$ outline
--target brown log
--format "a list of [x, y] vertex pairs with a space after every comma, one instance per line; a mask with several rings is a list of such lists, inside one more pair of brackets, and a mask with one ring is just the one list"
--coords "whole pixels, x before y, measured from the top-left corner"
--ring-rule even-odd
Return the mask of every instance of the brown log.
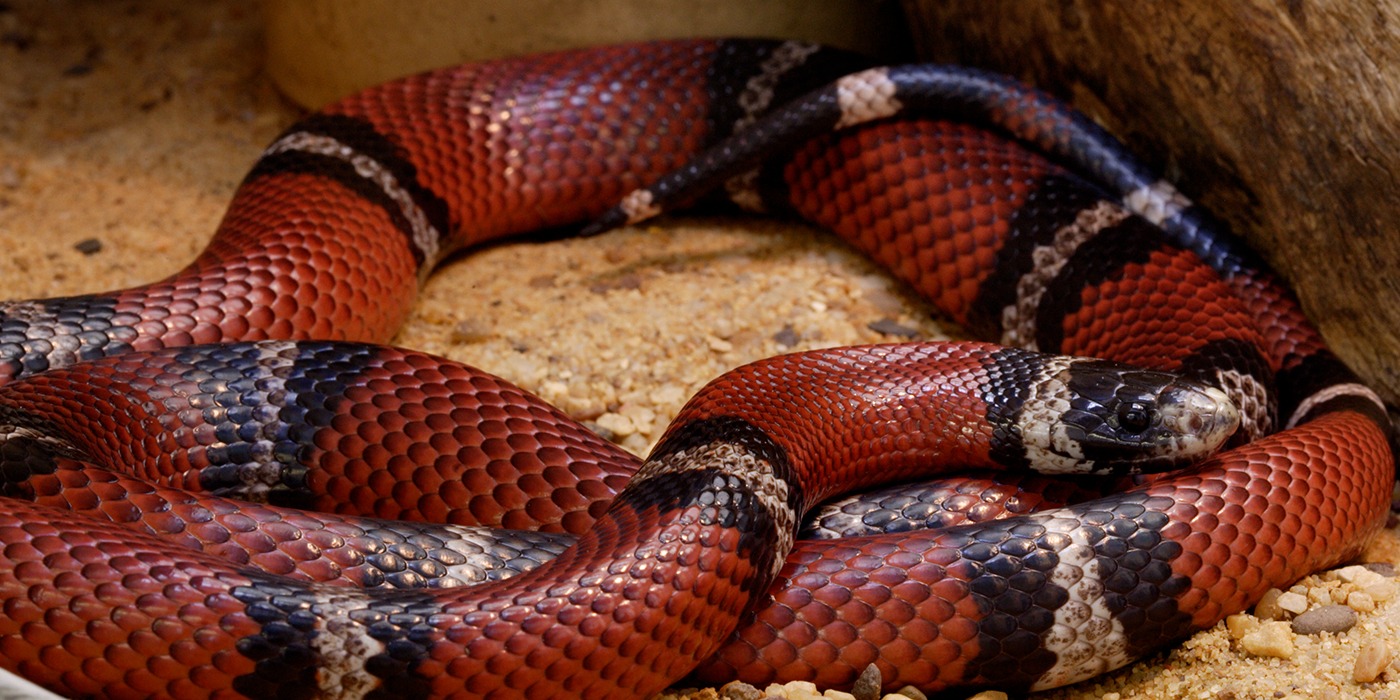
[[1400, 3], [1351, 0], [1329, 3], [1247, 1], [1027, 0], [988, 3], [983, 0], [905, 0], [923, 59], [976, 65], [1009, 73], [1071, 100], [1166, 174], [1183, 192], [1224, 218], [1289, 281], [1335, 351], [1393, 406], [1400, 395], [1400, 180]]

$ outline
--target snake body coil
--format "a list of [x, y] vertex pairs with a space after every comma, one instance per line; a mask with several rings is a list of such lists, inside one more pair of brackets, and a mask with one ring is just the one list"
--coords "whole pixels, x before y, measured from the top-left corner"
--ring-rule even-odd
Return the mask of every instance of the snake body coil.
[[[1266, 590], [1355, 555], [1385, 519], [1394, 467], [1384, 406], [1330, 355], [1291, 297], [1256, 259], [1171, 188], [1150, 179], [1120, 145], [1062, 104], [994, 75], [937, 67], [869, 70], [852, 56], [803, 44], [754, 41], [677, 41], [560, 53], [444, 69], [360, 92], [295, 125], [269, 147], [245, 180], [207, 251], [172, 278], [133, 290], [0, 306], [0, 459], [0, 664], [65, 694], [110, 697], [642, 697], [688, 674], [705, 681], [805, 679], [840, 687], [874, 663], [888, 687], [976, 684], [1045, 688], [1092, 677], [1251, 604]], [[740, 204], [786, 208], [837, 232], [963, 323], [1003, 343], [1178, 372], [1228, 395], [1155, 373], [968, 342], [838, 349], [765, 360], [722, 376], [694, 398], [641, 466], [535, 398], [491, 376], [416, 353], [330, 340], [383, 342], [401, 323], [422, 277], [448, 252], [518, 232], [597, 218], [639, 220], [722, 184]], [[1239, 423], [1230, 451], [1124, 492], [1028, 514], [936, 530], [794, 544], [798, 516], [833, 494], [964, 465], [1109, 470], [1111, 457], [1212, 449]], [[580, 534], [572, 547], [522, 534], [505, 557], [523, 575], [461, 589], [483, 566], [463, 522]], [[449, 523], [419, 528], [372, 519], [402, 517]], [[339, 514], [290, 513], [290, 504]]]

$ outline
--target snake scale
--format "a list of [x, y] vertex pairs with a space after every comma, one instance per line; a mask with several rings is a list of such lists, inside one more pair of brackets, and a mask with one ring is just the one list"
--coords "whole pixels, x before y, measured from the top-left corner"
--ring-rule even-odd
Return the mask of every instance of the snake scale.
[[[1290, 295], [1257, 258], [1095, 125], [1052, 98], [995, 75], [949, 67], [872, 68], [849, 54], [791, 41], [689, 40], [600, 48], [465, 65], [406, 78], [347, 97], [291, 127], [254, 164], [205, 253], [174, 277], [132, 290], [0, 305], [0, 495], [0, 665], [67, 695], [87, 697], [644, 697], [685, 676], [705, 682], [807, 679], [842, 688], [873, 664], [887, 687], [973, 684], [1042, 689], [1092, 677], [1252, 604], [1264, 591], [1355, 555], [1385, 520], [1394, 468], [1385, 406], [1332, 356]], [[641, 465], [527, 393], [480, 371], [380, 345], [405, 318], [420, 280], [449, 252], [541, 227], [642, 220], [715, 189], [744, 206], [787, 210], [835, 231], [971, 330], [999, 343], [918, 344], [831, 349], [764, 360], [719, 377], [691, 401]], [[998, 488], [1024, 485], [1040, 509], [946, 528], [828, 540], [795, 541], [799, 516], [835, 494], [965, 466], [1119, 473], [1161, 469], [1225, 441], [1228, 449], [1197, 464], [1094, 499], [1050, 478], [978, 477]], [[465, 588], [470, 523], [575, 533], [572, 547], [513, 534], [530, 571]], [[415, 527], [382, 520], [402, 516], [441, 522]], [[505, 497], [486, 504], [475, 485]], [[1146, 453], [1134, 467], [1112, 461]]]

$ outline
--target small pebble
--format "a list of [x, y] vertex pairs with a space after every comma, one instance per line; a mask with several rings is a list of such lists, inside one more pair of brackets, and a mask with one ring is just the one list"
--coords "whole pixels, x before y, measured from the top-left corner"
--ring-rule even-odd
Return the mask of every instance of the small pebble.
[[1375, 681], [1390, 663], [1392, 659], [1393, 653], [1386, 642], [1380, 639], [1373, 639], [1362, 647], [1356, 660], [1353, 672], [1353, 679], [1359, 683], [1369, 683]]
[[794, 681], [784, 684], [770, 684], [764, 691], [768, 696], [782, 697], [791, 700], [815, 700], [822, 697], [813, 683], [806, 681]]
[[1357, 622], [1359, 617], [1356, 611], [1349, 607], [1342, 605], [1327, 605], [1320, 608], [1305, 612], [1292, 621], [1291, 626], [1292, 631], [1297, 634], [1317, 634], [1323, 632], [1339, 633], [1351, 629]]
[[602, 438], [606, 441], [616, 443], [620, 438], [605, 426], [593, 420], [583, 420], [583, 425]]
[[1341, 586], [1335, 586], [1328, 589], [1329, 593], [1329, 602], [1336, 604], [1346, 604], [1349, 596], [1352, 592], [1349, 586], [1345, 587]]
[[637, 432], [649, 433], [656, 418], [655, 412], [643, 405], [632, 403], [624, 403], [617, 411], [620, 415], [624, 416], [630, 420]]
[[1361, 585], [1366, 585], [1360, 580], [1364, 577], [1370, 577], [1380, 575], [1364, 566], [1358, 565], [1353, 565], [1334, 570], [1330, 573], [1336, 576], [1340, 581], [1357, 583]]
[[1350, 608], [1360, 613], [1369, 613], [1374, 611], [1376, 607], [1376, 603], [1373, 597], [1365, 591], [1353, 591], [1347, 595], [1345, 603]]
[[772, 336], [772, 340], [778, 344], [790, 348], [796, 346], [800, 339], [799, 335], [791, 325], [787, 325]]
[[636, 426], [629, 417], [616, 413], [608, 412], [598, 417], [594, 422], [612, 435], [608, 438], [613, 442], [637, 432]]
[[850, 693], [834, 689], [827, 689], [822, 692], [822, 697], [828, 700], [855, 700], [855, 696]]
[[1008, 696], [1005, 692], [992, 690], [979, 692], [975, 695], [970, 697], [968, 700], [1008, 700]]
[[1294, 651], [1293, 635], [1287, 622], [1274, 621], [1263, 623], [1258, 630], [1245, 635], [1241, 640], [1241, 644], [1245, 651], [1256, 656], [1268, 656], [1287, 659], [1291, 657]]
[[1231, 615], [1226, 618], [1226, 625], [1232, 639], [1238, 640], [1244, 637], [1245, 635], [1258, 629], [1261, 623], [1258, 618], [1248, 614], [1242, 613]]
[[1338, 590], [1339, 582], [1335, 581], [1329, 581], [1309, 588], [1305, 594], [1311, 604], [1318, 605], [1324, 605], [1342, 602], [1333, 599], [1332, 592]]
[[74, 248], [78, 251], [86, 255], [93, 255], [102, 250], [103, 246], [102, 242], [95, 238], [87, 238], [75, 244]]
[[879, 333], [906, 338], [912, 338], [918, 335], [918, 330], [903, 325], [889, 318], [882, 318], [882, 319], [869, 323], [867, 327]]
[[927, 696], [919, 689], [911, 685], [906, 685], [896, 691], [896, 695], [915, 700], [928, 700]]
[[480, 319], [467, 319], [454, 324], [450, 334], [450, 341], [456, 344], [467, 344], [485, 341], [491, 337], [492, 333], [490, 324]]
[[1352, 581], [1356, 572], [1365, 568], [1359, 565], [1351, 565], [1327, 571], [1322, 574], [1325, 578], [1333, 578], [1347, 582]]
[[720, 696], [729, 700], [758, 700], [764, 696], [757, 688], [749, 684], [739, 681], [732, 681], [720, 688]]
[[685, 399], [685, 389], [679, 385], [671, 384], [666, 384], [650, 392], [648, 397], [653, 404], [662, 405], [673, 403], [678, 403]]
[[1256, 606], [1255, 611], [1255, 616], [1262, 620], [1272, 620], [1277, 619], [1282, 615], [1282, 611], [1277, 602], [1280, 595], [1282, 595], [1282, 591], [1276, 588], [1271, 588], [1264, 595]]
[[1305, 612], [1308, 608], [1308, 599], [1303, 595], [1289, 591], [1278, 596], [1277, 603], [1278, 607], [1283, 610], [1296, 615]]
[[1383, 576], [1392, 578], [1397, 576], [1397, 571], [1394, 564], [1387, 562], [1371, 562], [1361, 565], [1365, 568]]
[[1383, 602], [1391, 599], [1400, 588], [1395, 583], [1388, 579], [1385, 579], [1371, 585], [1364, 586], [1363, 590], [1376, 602]]
[[873, 663], [866, 666], [854, 683], [851, 691], [856, 700], [878, 700], [883, 682], [881, 673], [878, 667]]

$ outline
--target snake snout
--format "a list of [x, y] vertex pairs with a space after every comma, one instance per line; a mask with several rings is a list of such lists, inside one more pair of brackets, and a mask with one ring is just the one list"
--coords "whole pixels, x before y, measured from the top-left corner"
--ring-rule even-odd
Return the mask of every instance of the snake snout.
[[1204, 456], [1219, 448], [1239, 427], [1241, 419], [1239, 410], [1226, 394], [1218, 388], [1203, 385], [1182, 383], [1171, 385], [1162, 391], [1158, 401], [1163, 427], [1174, 433], [1179, 455], [1193, 457]]
[[1045, 473], [1133, 474], [1173, 469], [1196, 462], [1222, 446], [1241, 422], [1239, 411], [1223, 392], [1206, 384], [1169, 373], [1143, 369], [1101, 360], [1072, 360], [1056, 375], [1061, 383], [1044, 394], [1048, 409], [1026, 413], [1047, 419], [1038, 427], [1027, 422], [1023, 429], [1032, 468]]

